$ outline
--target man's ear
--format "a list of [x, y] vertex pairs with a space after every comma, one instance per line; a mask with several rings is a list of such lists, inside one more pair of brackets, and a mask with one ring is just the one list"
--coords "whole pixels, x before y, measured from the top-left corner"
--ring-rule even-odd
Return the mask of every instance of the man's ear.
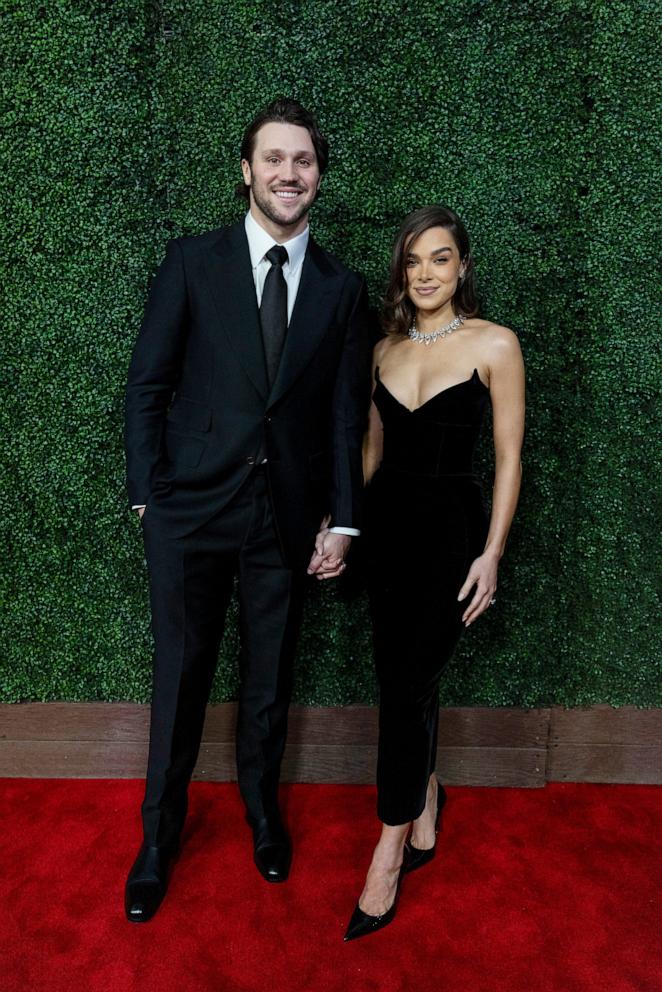
[[241, 167], [244, 181], [247, 186], [251, 186], [251, 178], [252, 180], [250, 163], [245, 159], [241, 159]]

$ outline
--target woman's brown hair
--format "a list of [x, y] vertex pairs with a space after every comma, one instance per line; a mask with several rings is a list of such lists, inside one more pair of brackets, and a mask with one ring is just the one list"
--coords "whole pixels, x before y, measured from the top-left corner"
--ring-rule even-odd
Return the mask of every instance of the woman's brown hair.
[[452, 300], [454, 312], [469, 317], [477, 316], [478, 310], [474, 279], [474, 265], [467, 231], [457, 214], [449, 208], [439, 205], [429, 205], [412, 212], [405, 217], [396, 237], [392, 251], [389, 282], [384, 299], [383, 325], [386, 332], [395, 335], [406, 335], [414, 321], [415, 307], [407, 295], [407, 275], [406, 264], [409, 251], [414, 242], [429, 228], [440, 227], [449, 230], [457, 245], [464, 272], [458, 284]]

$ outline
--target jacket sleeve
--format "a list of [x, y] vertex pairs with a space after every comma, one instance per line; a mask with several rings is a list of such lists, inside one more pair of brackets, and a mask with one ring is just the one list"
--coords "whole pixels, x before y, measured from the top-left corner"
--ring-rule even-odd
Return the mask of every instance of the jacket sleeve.
[[331, 526], [360, 528], [363, 493], [362, 445], [370, 399], [370, 351], [368, 297], [365, 281], [361, 278], [353, 276], [353, 297], [347, 322], [343, 348], [338, 368], [333, 397], [332, 432], [333, 470], [330, 504]]
[[175, 240], [167, 244], [166, 255], [152, 283], [142, 324], [130, 363], [125, 401], [125, 444], [127, 464], [127, 486], [130, 505], [146, 504], [153, 487], [155, 475], [162, 456], [166, 413], [179, 379], [182, 358], [188, 330], [188, 303], [181, 245]]

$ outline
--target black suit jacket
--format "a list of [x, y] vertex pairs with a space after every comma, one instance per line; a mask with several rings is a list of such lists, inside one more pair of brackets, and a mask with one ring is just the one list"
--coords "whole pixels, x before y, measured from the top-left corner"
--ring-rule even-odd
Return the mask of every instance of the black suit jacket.
[[126, 396], [126, 446], [129, 501], [142, 505], [179, 537], [189, 533], [223, 509], [251, 472], [259, 452], [265, 450], [277, 527], [284, 555], [293, 566], [305, 563], [312, 550], [312, 542], [323, 515], [330, 512], [332, 525], [359, 527], [362, 484], [361, 449], [365, 417], [369, 401], [369, 351], [367, 297], [364, 280], [310, 240], [277, 377], [272, 389], [268, 387], [258, 310], [244, 221], [226, 228], [170, 242], [150, 291], [145, 315], [131, 361]]

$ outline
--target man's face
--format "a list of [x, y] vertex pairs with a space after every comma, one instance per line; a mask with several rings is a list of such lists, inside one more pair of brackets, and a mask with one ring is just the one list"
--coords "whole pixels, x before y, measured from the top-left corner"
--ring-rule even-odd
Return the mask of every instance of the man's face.
[[320, 183], [320, 172], [312, 140], [307, 128], [290, 124], [271, 122], [264, 125], [256, 135], [252, 161], [242, 160], [241, 165], [245, 183], [251, 187], [251, 210], [258, 215], [264, 226], [280, 229], [278, 233], [286, 233], [289, 239], [305, 229], [307, 222], [307, 214], [316, 196]]

